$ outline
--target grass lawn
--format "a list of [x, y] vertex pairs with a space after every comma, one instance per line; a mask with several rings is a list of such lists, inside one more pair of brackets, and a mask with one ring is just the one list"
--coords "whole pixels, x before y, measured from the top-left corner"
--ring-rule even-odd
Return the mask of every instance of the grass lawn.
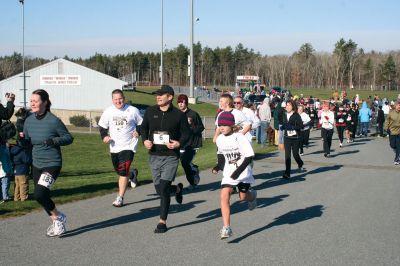
[[[52, 199], [58, 204], [89, 198], [117, 191], [117, 177], [113, 170], [109, 152], [108, 145], [102, 143], [98, 134], [92, 134], [74, 133], [74, 143], [69, 146], [63, 147], [63, 166], [61, 174], [57, 180], [52, 190]], [[21, 202], [15, 202], [11, 201], [0, 205], [0, 218], [16, 216], [25, 214], [33, 210], [42, 208], [36, 202], [32, 200]], [[204, 141], [203, 147], [197, 154], [194, 161], [202, 170], [210, 168], [214, 166], [216, 161], [216, 147], [210, 138]], [[139, 180], [144, 183], [150, 182], [152, 178], [150, 174], [147, 151], [140, 142], [133, 164], [139, 171]], [[259, 154], [268, 152], [276, 149], [273, 147], [261, 149], [260, 145], [254, 145], [255, 152]], [[33, 193], [33, 183], [30, 179], [29, 194]], [[13, 189], [14, 183], [12, 180], [10, 188], [10, 195], [13, 195]], [[183, 175], [183, 169], [179, 167], [178, 172], [178, 176]], [[187, 183], [185, 178], [178, 179], [185, 184]]]

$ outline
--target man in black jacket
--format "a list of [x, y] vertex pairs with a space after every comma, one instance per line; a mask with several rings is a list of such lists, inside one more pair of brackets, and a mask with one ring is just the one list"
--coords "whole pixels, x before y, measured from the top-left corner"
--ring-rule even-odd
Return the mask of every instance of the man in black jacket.
[[145, 112], [141, 128], [141, 133], [145, 148], [149, 150], [149, 163], [153, 178], [153, 182], [157, 193], [160, 197], [160, 220], [154, 232], [157, 233], [165, 233], [167, 230], [166, 222], [170, 204], [170, 192], [176, 192], [175, 198], [179, 204], [182, 203], [182, 192], [183, 186], [181, 182], [176, 186], [171, 184], [175, 178], [179, 162], [180, 148], [185, 146], [189, 138], [189, 127], [187, 119], [184, 113], [179, 110], [172, 105], [172, 101], [174, 96], [174, 90], [169, 85], [162, 85], [160, 89], [154, 93], [158, 94], [156, 97], [157, 105], [149, 107]]
[[[3, 170], [6, 174], [6, 176], [2, 178], [1, 182], [2, 184], [2, 202], [10, 200], [8, 193], [10, 181], [9, 178], [12, 174], [13, 171], [9, 153], [7, 145], [6, 146], [7, 139], [0, 139], [0, 159], [2, 166]], [[3, 120], [9, 120], [14, 113], [14, 107], [15, 95], [11, 93], [6, 93], [6, 99], [7, 103], [5, 108], [0, 102], [0, 127]]]
[[177, 102], [179, 109], [186, 115], [190, 129], [190, 137], [185, 147], [181, 147], [181, 164], [186, 174], [186, 178], [190, 185], [188, 188], [191, 189], [195, 189], [199, 183], [200, 179], [198, 166], [192, 163], [197, 150], [202, 146], [202, 133], [204, 129], [204, 126], [200, 117], [198, 113], [188, 108], [188, 99], [187, 95], [182, 94], [178, 96]]

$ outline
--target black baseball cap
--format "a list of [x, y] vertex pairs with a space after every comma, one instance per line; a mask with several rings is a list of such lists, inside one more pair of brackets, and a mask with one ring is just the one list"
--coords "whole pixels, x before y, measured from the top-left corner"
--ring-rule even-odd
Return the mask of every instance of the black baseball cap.
[[154, 94], [161, 95], [165, 94], [169, 94], [173, 96], [174, 96], [174, 91], [172, 87], [168, 85], [162, 85], [160, 89], [152, 93]]

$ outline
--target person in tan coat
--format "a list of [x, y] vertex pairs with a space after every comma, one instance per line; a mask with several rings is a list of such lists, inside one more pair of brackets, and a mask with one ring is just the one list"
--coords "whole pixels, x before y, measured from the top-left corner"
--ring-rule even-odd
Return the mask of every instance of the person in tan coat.
[[386, 121], [385, 119], [384, 129], [388, 132], [389, 136], [390, 147], [394, 150], [395, 154], [394, 163], [396, 165], [400, 165], [400, 99], [398, 99], [394, 107], [394, 109], [390, 111], [388, 115]]

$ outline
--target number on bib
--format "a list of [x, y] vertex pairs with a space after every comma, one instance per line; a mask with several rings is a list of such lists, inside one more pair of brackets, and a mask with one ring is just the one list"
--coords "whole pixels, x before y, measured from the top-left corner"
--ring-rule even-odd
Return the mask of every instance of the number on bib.
[[41, 185], [49, 189], [51, 188], [54, 183], [54, 179], [51, 174], [47, 172], [43, 172], [40, 177], [38, 183], [38, 185]]

